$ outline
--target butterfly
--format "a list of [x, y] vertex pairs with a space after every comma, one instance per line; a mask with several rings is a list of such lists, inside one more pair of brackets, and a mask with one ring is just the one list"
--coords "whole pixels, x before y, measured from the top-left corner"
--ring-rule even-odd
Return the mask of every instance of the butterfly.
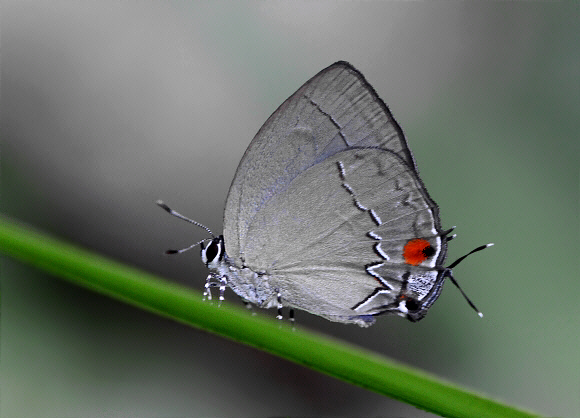
[[220, 287], [220, 300], [228, 286], [245, 301], [263, 308], [277, 307], [280, 318], [284, 307], [300, 309], [333, 321], [370, 326], [378, 314], [395, 314], [416, 322], [422, 319], [439, 296], [445, 279], [449, 278], [459, 289], [471, 306], [482, 316], [453, 278], [452, 269], [467, 256], [494, 244], [481, 245], [445, 268], [448, 241], [455, 237], [450, 229], [442, 229], [437, 205], [429, 195], [418, 173], [416, 164], [402, 131], [387, 107], [361, 73], [347, 62], [339, 61], [324, 69], [304, 84], [271, 115], [251, 142], [239, 164], [226, 200], [223, 235], [216, 236], [206, 227], [176, 212], [161, 201], [156, 202], [171, 214], [206, 229], [212, 236], [207, 245], [202, 241], [182, 250], [168, 251], [172, 253], [182, 252], [200, 244], [201, 258], [209, 269], [204, 294], [211, 299], [211, 287]]

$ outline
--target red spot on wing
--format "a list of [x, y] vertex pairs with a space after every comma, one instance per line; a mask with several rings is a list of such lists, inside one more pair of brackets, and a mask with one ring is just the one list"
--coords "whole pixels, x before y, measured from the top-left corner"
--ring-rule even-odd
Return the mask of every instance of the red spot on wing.
[[418, 265], [427, 259], [432, 249], [431, 244], [427, 240], [421, 239], [414, 239], [407, 242], [404, 248], [403, 256], [406, 263], [412, 265]]

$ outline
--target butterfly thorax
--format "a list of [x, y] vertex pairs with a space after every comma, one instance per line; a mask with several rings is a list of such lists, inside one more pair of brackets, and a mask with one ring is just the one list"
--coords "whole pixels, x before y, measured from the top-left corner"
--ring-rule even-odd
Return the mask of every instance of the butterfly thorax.
[[207, 279], [214, 279], [215, 283], [225, 283], [238, 295], [247, 301], [257, 305], [262, 308], [268, 308], [276, 306], [276, 291], [270, 287], [268, 274], [256, 272], [245, 266], [241, 267], [236, 265], [232, 259], [226, 254], [223, 236], [220, 236], [213, 239], [211, 243], [206, 247], [202, 246], [201, 253], [202, 260], [206, 265], [210, 271], [210, 275]]

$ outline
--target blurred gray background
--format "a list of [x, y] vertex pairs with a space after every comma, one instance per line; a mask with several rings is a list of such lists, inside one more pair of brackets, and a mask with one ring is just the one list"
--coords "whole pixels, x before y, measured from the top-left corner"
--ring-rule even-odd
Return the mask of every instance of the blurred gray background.
[[[207, 275], [196, 251], [175, 257], [163, 256], [164, 249], [186, 246], [206, 236], [202, 231], [167, 215], [153, 203], [159, 198], [220, 233], [227, 190], [245, 148], [266, 118], [306, 80], [336, 60], [347, 60], [360, 69], [394, 113], [407, 136], [427, 188], [439, 206], [444, 227], [458, 226], [448, 255], [451, 261], [482, 243], [495, 242], [496, 246], [467, 260], [455, 270], [455, 276], [486, 317], [481, 321], [449, 283], [425, 320], [414, 324], [398, 318], [382, 317], [369, 329], [337, 324], [298, 311], [298, 326], [313, 328], [425, 370], [469, 388], [555, 417], [579, 414], [579, 215], [578, 128], [579, 101], [578, 6], [562, 2], [337, 2], [39, 1], [7, 0], [2, 6], [2, 210], [9, 215], [84, 247], [200, 290]], [[74, 286], [7, 259], [2, 260], [0, 368], [2, 377], [2, 417], [138, 417], [311, 415], [429, 416], [416, 409], [251, 349], [155, 316]], [[227, 300], [239, 303], [231, 291]]]

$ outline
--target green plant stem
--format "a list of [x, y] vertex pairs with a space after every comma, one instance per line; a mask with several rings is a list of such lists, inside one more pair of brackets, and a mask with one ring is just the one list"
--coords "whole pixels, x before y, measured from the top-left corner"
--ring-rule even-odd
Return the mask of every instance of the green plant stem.
[[463, 389], [420, 371], [394, 362], [386, 358], [346, 343], [312, 332], [301, 329], [294, 330], [278, 321], [250, 315], [245, 309], [223, 303], [220, 307], [203, 301], [200, 293], [63, 242], [0, 216], [0, 252], [76, 284], [144, 309], [175, 320], [269, 352], [275, 355], [354, 384], [443, 416], [480, 417], [525, 417], [538, 416]]

